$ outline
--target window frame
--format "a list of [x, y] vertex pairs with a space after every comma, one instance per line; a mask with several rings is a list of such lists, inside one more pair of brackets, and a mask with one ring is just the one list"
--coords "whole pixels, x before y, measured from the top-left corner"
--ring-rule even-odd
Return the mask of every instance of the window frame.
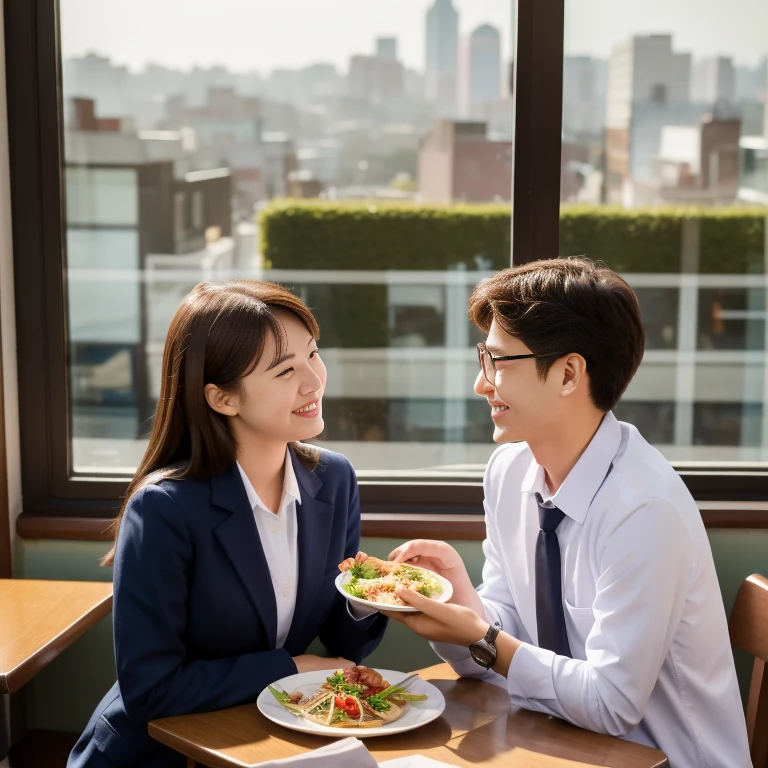
[[[71, 454], [67, 361], [65, 230], [62, 202], [64, 192], [59, 15], [58, 0], [4, 0], [20, 414], [23, 511], [17, 526], [21, 535], [108, 538], [103, 524], [116, 514], [129, 479], [70, 476]], [[516, 137], [513, 162], [512, 262], [516, 264], [558, 255], [565, 0], [516, 0], [517, 33], [514, 114]], [[365, 514], [384, 517], [412, 512], [428, 516], [449, 514], [482, 516], [482, 481], [479, 473], [429, 473], [419, 476], [394, 472], [373, 479], [360, 472], [361, 498]], [[673, 464], [697, 501], [755, 502], [768, 496], [768, 466], [746, 465], [707, 468], [699, 465]], [[760, 517], [768, 527], [768, 509]], [[748, 524], [756, 525], [754, 514]]]

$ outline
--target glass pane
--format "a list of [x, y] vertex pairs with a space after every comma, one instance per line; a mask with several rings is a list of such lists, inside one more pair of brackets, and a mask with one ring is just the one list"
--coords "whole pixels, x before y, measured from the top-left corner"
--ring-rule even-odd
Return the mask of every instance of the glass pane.
[[628, 14], [624, 5], [610, 0], [566, 0], [560, 238], [562, 255], [588, 255], [621, 272], [638, 293], [647, 335], [645, 360], [617, 409], [617, 416], [631, 422], [670, 459], [683, 462], [768, 461], [768, 426], [763, 417], [768, 381], [766, 374], [766, 281], [768, 194], [768, 5], [762, 0], [648, 0], [640, 13]]
[[[191, 5], [177, 0], [63, 0], [60, 4], [66, 197], [69, 373], [73, 472], [130, 473], [141, 458], [159, 394], [162, 351], [170, 319], [184, 296], [201, 280], [247, 277], [279, 281], [304, 299], [316, 314], [322, 331], [320, 345], [330, 374], [324, 400], [326, 429], [317, 442], [347, 454], [359, 471], [483, 465], [494, 447], [487, 403], [473, 394], [478, 333], [466, 320], [467, 297], [480, 278], [510, 264], [513, 0], [281, 0], [221, 0]], [[660, 312], [659, 345], [671, 343]], [[648, 303], [664, 302], [666, 294], [650, 289]]]

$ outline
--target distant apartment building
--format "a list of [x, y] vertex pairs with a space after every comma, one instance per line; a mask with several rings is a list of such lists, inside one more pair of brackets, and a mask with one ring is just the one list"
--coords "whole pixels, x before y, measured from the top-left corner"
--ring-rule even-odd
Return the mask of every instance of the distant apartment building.
[[425, 69], [427, 98], [435, 107], [440, 117], [454, 117], [457, 111], [459, 28], [459, 16], [451, 0], [434, 0], [434, 4], [428, 9], [426, 17], [426, 56]]
[[563, 75], [563, 131], [565, 140], [587, 143], [596, 138], [602, 140], [605, 123], [608, 71], [608, 66], [605, 61], [587, 56], [566, 56], [564, 60]]
[[294, 142], [290, 135], [284, 132], [274, 132], [266, 131], [262, 137], [264, 165], [265, 194], [268, 199], [284, 197], [288, 194], [288, 181], [292, 173], [298, 169], [298, 162]]
[[470, 118], [478, 118], [475, 109], [500, 100], [502, 95], [501, 79], [502, 75], [501, 33], [497, 28], [487, 23], [476, 28], [467, 39], [462, 63], [464, 70], [461, 78], [463, 89], [462, 100], [465, 112]]
[[739, 185], [739, 146], [742, 122], [737, 118], [721, 119], [710, 114], [703, 117], [697, 126], [665, 126], [661, 128], [660, 149], [654, 161], [651, 177], [648, 181], [634, 183], [635, 205], [645, 205], [667, 203], [681, 203], [703, 205], [727, 205], [736, 198]]
[[508, 141], [495, 141], [488, 138], [486, 124], [481, 122], [457, 122], [444, 120], [435, 123], [421, 144], [419, 155], [419, 191], [421, 199], [432, 202], [477, 202], [508, 201], [511, 196], [511, 174], [512, 144]]
[[764, 105], [765, 111], [762, 135], [745, 135], [740, 138], [740, 180], [738, 196], [741, 201], [752, 204], [768, 205], [768, 60], [765, 64], [766, 73]]
[[307, 140], [299, 143], [296, 152], [299, 172], [309, 176], [309, 178], [317, 179], [325, 185], [331, 185], [337, 182], [340, 170], [340, 142], [335, 138], [324, 138], [311, 141]]
[[350, 58], [349, 75], [349, 92], [353, 97], [366, 98], [373, 102], [387, 102], [404, 94], [405, 77], [403, 65], [395, 59], [363, 55], [357, 55]]
[[[231, 88], [212, 88], [203, 106], [191, 106], [181, 97], [170, 99], [166, 108], [166, 125], [193, 130], [198, 153], [202, 161], [209, 165], [225, 165], [231, 169], [235, 196], [241, 217], [250, 217], [256, 202], [285, 195], [288, 188], [288, 174], [298, 169], [292, 138], [284, 132], [270, 132], [266, 130], [262, 103], [259, 98], [241, 96]], [[293, 107], [287, 106], [287, 110], [295, 111]]]
[[631, 207], [635, 205], [635, 183], [646, 184], [652, 182], [654, 162], [659, 153], [662, 128], [669, 125], [697, 125], [704, 114], [711, 111], [712, 105], [691, 101], [691, 54], [674, 52], [671, 35], [636, 36], [613, 48], [610, 59], [606, 113], [605, 185], [607, 201]]
[[333, 64], [320, 62], [296, 69], [277, 68], [264, 78], [260, 92], [261, 97], [287, 105], [306, 108], [312, 105], [325, 103], [342, 93], [344, 86], [344, 79]]
[[703, 102], [712, 104], [719, 108], [730, 107], [736, 103], [736, 73], [732, 58], [719, 56], [717, 57], [709, 57], [694, 63], [692, 72], [691, 89], [691, 100], [695, 102]]
[[92, 53], [85, 56], [66, 59], [62, 62], [65, 105], [73, 98], [81, 98], [98, 103], [101, 112], [126, 116], [133, 114], [127, 102], [127, 98], [131, 76], [127, 67], [114, 65], [109, 58]]
[[397, 39], [393, 37], [380, 37], [376, 39], [376, 58], [385, 59], [393, 61], [397, 61]]

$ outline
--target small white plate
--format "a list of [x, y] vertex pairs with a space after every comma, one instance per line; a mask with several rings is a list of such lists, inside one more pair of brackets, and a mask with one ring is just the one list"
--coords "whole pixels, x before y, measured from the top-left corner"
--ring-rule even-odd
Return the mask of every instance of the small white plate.
[[[269, 720], [287, 728], [301, 732], [338, 738], [353, 736], [359, 738], [392, 735], [418, 728], [438, 718], [445, 708], [445, 700], [440, 690], [426, 681], [416, 679], [407, 688], [409, 693], [428, 696], [425, 701], [409, 702], [405, 714], [396, 721], [372, 728], [338, 728], [317, 724], [292, 714], [281, 705], [267, 688], [260, 693], [256, 702], [259, 710]], [[330, 669], [325, 671], [307, 672], [290, 676], [274, 682], [273, 687], [287, 692], [300, 691], [306, 695], [317, 692], [326, 681], [336, 670]], [[410, 675], [392, 670], [375, 669], [393, 686]]]
[[[339, 574], [336, 578], [335, 583], [338, 590], [350, 601], [357, 604], [378, 610], [397, 612], [418, 612], [417, 609], [407, 605], [394, 605], [381, 603], [367, 600], [355, 597], [347, 593], [342, 587], [349, 582], [352, 577], [351, 571], [348, 570]], [[436, 573], [425, 568], [417, 567], [435, 578], [439, 582], [443, 589], [442, 594], [436, 598], [431, 598], [436, 602], [442, 603], [449, 601], [452, 595], [452, 585], [448, 580]]]

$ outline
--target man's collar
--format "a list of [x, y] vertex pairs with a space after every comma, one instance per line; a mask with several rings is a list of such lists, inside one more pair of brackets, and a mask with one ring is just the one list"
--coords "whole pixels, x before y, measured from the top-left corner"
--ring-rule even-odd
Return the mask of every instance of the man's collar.
[[570, 518], [582, 525], [593, 500], [608, 474], [621, 442], [621, 427], [612, 412], [607, 412], [604, 417], [599, 428], [580, 458], [556, 493], [552, 496], [546, 488], [543, 468], [533, 459], [523, 480], [521, 490], [524, 494], [539, 493], [544, 500], [549, 500]]

